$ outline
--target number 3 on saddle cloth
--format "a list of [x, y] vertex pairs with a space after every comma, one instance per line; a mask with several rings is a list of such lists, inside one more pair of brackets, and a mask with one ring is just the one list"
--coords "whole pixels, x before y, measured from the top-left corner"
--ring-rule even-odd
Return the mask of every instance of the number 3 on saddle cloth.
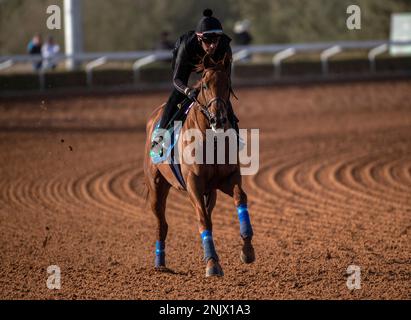
[[[174, 114], [166, 128], [169, 134], [170, 139], [164, 139], [163, 146], [163, 151], [161, 155], [156, 155], [151, 157], [153, 163], [158, 164], [167, 161], [172, 171], [176, 178], [184, 189], [186, 189], [186, 185], [183, 177], [181, 173], [181, 169], [180, 164], [176, 163], [175, 159], [178, 162], [178, 157], [174, 157], [175, 150], [174, 147], [178, 141], [180, 134], [182, 126], [186, 118], [189, 111], [194, 103], [193, 101], [187, 98], [177, 105], [179, 110]], [[159, 120], [153, 128], [158, 129], [160, 121]], [[153, 130], [153, 136], [155, 131]]]

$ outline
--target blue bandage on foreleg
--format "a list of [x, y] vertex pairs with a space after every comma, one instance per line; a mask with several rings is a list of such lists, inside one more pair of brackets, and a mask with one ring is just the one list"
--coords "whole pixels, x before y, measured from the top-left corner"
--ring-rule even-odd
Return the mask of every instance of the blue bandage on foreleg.
[[240, 235], [244, 238], [250, 238], [253, 236], [253, 232], [252, 228], [248, 211], [248, 208], [246, 204], [242, 204], [237, 207], [237, 211], [240, 224]]
[[155, 265], [156, 267], [165, 266], [165, 242], [163, 241], [156, 241], [156, 247], [155, 254], [156, 252], [155, 261]]
[[213, 240], [211, 231], [207, 230], [206, 230], [201, 233], [202, 242], [204, 251], [204, 260], [207, 261], [212, 258], [218, 261], [218, 257], [215, 248]]

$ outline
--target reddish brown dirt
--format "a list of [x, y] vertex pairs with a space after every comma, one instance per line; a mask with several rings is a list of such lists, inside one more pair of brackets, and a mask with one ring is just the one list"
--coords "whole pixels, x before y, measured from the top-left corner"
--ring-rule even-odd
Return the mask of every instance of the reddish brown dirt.
[[[241, 243], [235, 209], [230, 198], [220, 194], [214, 214], [214, 238], [225, 274], [223, 278], [206, 278], [201, 246], [194, 213], [184, 193], [171, 192], [167, 209], [169, 228], [167, 251], [168, 273], [153, 271], [155, 218], [143, 201], [142, 168], [145, 120], [152, 109], [166, 99], [166, 94], [54, 99], [42, 101], [0, 101], [0, 171], [0, 299], [85, 299], [94, 298], [135, 299], [381, 299], [411, 299], [411, 82], [387, 82], [286, 88], [242, 89], [237, 92], [240, 100], [234, 103], [243, 128], [260, 128], [260, 169], [257, 175], [243, 178], [255, 233], [256, 263], [243, 265], [239, 258]], [[361, 267], [362, 288], [358, 290], [348, 291], [346, 270], [351, 263]], [[49, 290], [46, 286], [48, 265], [57, 265], [61, 268], [62, 290]]]

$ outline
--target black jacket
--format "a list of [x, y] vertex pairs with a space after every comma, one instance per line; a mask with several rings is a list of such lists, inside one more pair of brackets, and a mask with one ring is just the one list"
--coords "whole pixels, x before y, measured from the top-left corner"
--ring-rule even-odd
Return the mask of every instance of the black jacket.
[[[173, 71], [173, 86], [179, 91], [184, 94], [185, 89], [186, 89], [190, 74], [194, 71], [196, 65], [200, 63], [205, 54], [205, 53], [197, 39], [197, 37], [194, 31], [190, 31], [182, 35], [177, 41], [173, 53], [173, 61], [172, 65]], [[215, 52], [212, 57], [217, 61], [222, 59], [226, 53], [232, 58], [232, 51], [230, 46], [231, 38], [224, 34], [221, 37]]]

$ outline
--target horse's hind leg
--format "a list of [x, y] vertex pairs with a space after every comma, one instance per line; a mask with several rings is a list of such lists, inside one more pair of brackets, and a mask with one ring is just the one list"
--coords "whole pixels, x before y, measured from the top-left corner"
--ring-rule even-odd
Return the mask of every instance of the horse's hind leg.
[[233, 198], [237, 211], [240, 224], [240, 234], [243, 241], [243, 247], [240, 256], [241, 261], [244, 263], [251, 263], [255, 261], [255, 254], [254, 249], [252, 243], [253, 232], [248, 211], [247, 200], [247, 196], [241, 186], [241, 176], [239, 171], [232, 175], [220, 186], [220, 190]]
[[151, 208], [157, 219], [156, 243], [155, 258], [155, 267], [158, 268], [165, 267], [165, 242], [168, 230], [168, 225], [166, 221], [165, 213], [166, 201], [169, 192], [170, 186], [169, 184], [158, 171], [153, 180], [153, 185], [149, 185], [149, 192], [150, 202]]

